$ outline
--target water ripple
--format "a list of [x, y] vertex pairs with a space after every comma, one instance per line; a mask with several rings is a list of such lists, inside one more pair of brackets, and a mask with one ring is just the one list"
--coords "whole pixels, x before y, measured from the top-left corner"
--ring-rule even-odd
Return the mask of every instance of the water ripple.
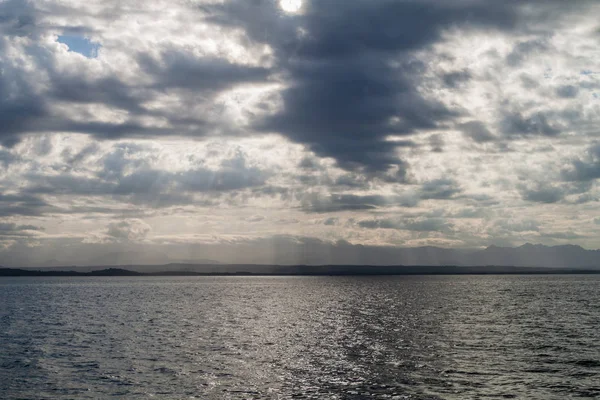
[[13, 278], [0, 280], [0, 398], [93, 399], [121, 396], [130, 399], [164, 398], [241, 399], [480, 399], [516, 398], [539, 399], [592, 398], [600, 397], [600, 289], [600, 277], [558, 276], [450, 276], [442, 277], [263, 277], [135, 278]]

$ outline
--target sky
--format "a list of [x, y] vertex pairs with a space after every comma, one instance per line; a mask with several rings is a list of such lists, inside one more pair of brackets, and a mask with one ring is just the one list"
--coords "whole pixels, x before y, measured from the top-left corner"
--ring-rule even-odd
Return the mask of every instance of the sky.
[[491, 245], [518, 246], [527, 242], [548, 245], [571, 243], [590, 249], [600, 248], [600, 25], [598, 0], [418, 0], [155, 0], [137, 3], [112, 0], [0, 0], [0, 266], [95, 264], [111, 260], [135, 263], [211, 260], [223, 262], [285, 263], [326, 263], [344, 252], [422, 246], [474, 249]]

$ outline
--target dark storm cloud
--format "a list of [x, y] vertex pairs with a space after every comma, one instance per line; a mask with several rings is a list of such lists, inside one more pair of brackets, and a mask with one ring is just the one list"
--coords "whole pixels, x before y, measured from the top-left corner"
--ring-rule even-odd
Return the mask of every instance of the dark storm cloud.
[[366, 195], [340, 194], [335, 194], [324, 196], [316, 194], [308, 194], [302, 200], [302, 210], [306, 212], [322, 213], [346, 211], [369, 210], [374, 210], [381, 207], [392, 207], [396, 206], [405, 207], [413, 207], [417, 205], [419, 199], [408, 196], [404, 197], [400, 196]]
[[333, 185], [344, 188], [361, 189], [365, 189], [369, 187], [370, 181], [367, 176], [350, 173], [347, 173], [337, 177], [333, 183]]
[[111, 196], [123, 201], [129, 201], [135, 204], [146, 204], [162, 207], [180, 204], [194, 204], [191, 194], [196, 193], [221, 192], [237, 190], [262, 185], [268, 176], [262, 171], [257, 169], [237, 170], [229, 169], [213, 170], [202, 168], [198, 168], [178, 173], [167, 172], [154, 169], [143, 169], [120, 176], [106, 179], [99, 177], [80, 177], [69, 175], [48, 176], [32, 174], [28, 176], [29, 186], [24, 189], [25, 193], [37, 195]]
[[[406, 135], [419, 130], [434, 129], [454, 117], [456, 112], [431, 99], [423, 98], [415, 84], [426, 67], [422, 62], [411, 58], [409, 52], [436, 42], [445, 28], [452, 26], [496, 28], [502, 29], [514, 27], [516, 17], [513, 9], [498, 2], [480, 2], [404, 1], [400, 2], [344, 1], [311, 2], [306, 5], [306, 13], [284, 22], [266, 10], [271, 3], [230, 2], [214, 10], [213, 19], [221, 23], [244, 27], [253, 40], [267, 43], [275, 49], [279, 65], [289, 80], [291, 86], [282, 93], [284, 105], [282, 111], [257, 123], [258, 129], [280, 132], [295, 141], [306, 145], [318, 155], [335, 158], [341, 167], [348, 169], [384, 170], [397, 163], [394, 144], [384, 140], [389, 134]], [[447, 76], [449, 85], [467, 79], [465, 72]]]
[[257, 168], [252, 167], [248, 168], [244, 167], [239, 169], [227, 168], [221, 169], [216, 171], [204, 169], [196, 169], [187, 171], [179, 174], [176, 179], [183, 190], [195, 192], [201, 192], [213, 190], [216, 191], [228, 191], [263, 185], [268, 177], [268, 173]]
[[530, 57], [534, 57], [540, 53], [546, 51], [548, 48], [548, 46], [545, 39], [536, 39], [534, 40], [526, 41], [516, 44], [510, 54], [506, 58], [507, 64], [514, 67], [520, 64], [525, 60]]
[[[157, 208], [188, 204], [205, 205], [215, 205], [209, 200], [195, 201], [193, 195], [197, 193], [202, 194], [216, 194], [249, 188], [255, 188], [264, 186], [271, 173], [247, 164], [245, 156], [239, 153], [228, 159], [224, 160], [218, 168], [214, 169], [199, 166], [185, 171], [173, 172], [160, 170], [150, 167], [142, 156], [149, 150], [145, 147], [133, 144], [119, 144], [114, 146], [112, 151], [104, 156], [98, 163], [103, 167], [93, 175], [81, 176], [68, 169], [59, 174], [51, 175], [33, 172], [26, 175], [27, 184], [21, 190], [26, 199], [41, 195], [84, 196], [110, 197], [133, 204], [146, 205]], [[81, 152], [90, 151], [85, 148]]]
[[116, 77], [97, 78], [89, 76], [79, 76], [71, 74], [67, 75], [56, 71], [51, 71], [52, 86], [51, 90], [48, 94], [53, 100], [73, 102], [74, 103], [97, 103], [124, 110], [137, 114], [143, 113], [143, 109], [140, 105], [141, 99], [134, 94], [134, 90], [125, 82]]
[[269, 70], [265, 68], [253, 67], [233, 64], [223, 59], [204, 57], [195, 57], [186, 51], [167, 50], [163, 52], [158, 59], [150, 57], [144, 53], [139, 56], [138, 61], [144, 71], [154, 78], [154, 87], [163, 90], [178, 88], [197, 90], [216, 91], [243, 82], [263, 82], [269, 76]]
[[452, 179], [443, 178], [445, 179], [439, 179], [426, 182], [421, 186], [420, 193], [420, 198], [425, 200], [430, 199], [436, 199], [440, 200], [445, 199], [449, 199], [462, 192], [462, 188], [460, 187], [459, 183]]
[[[30, 37], [35, 37], [47, 30], [51, 29], [62, 32], [64, 35], [83, 36], [88, 35], [96, 31], [96, 27], [92, 26], [87, 26], [79, 24], [82, 11], [77, 5], [71, 7], [63, 2], [59, 3], [44, 2], [43, 7], [37, 8], [39, 2], [32, 0], [3, 0], [0, 4], [0, 29], [4, 34], [13, 36]], [[122, 11], [116, 8], [109, 10], [102, 10], [96, 15], [101, 16], [109, 20], [114, 20]], [[40, 19], [46, 15], [60, 15], [64, 17], [60, 24], [45, 22], [40, 24]]]
[[566, 181], [579, 181], [583, 182], [590, 181], [600, 178], [600, 143], [596, 143], [588, 148], [586, 153], [583, 159], [579, 158], [573, 160], [569, 168], [562, 170], [562, 176]]
[[541, 112], [528, 116], [524, 116], [521, 112], [513, 111], [504, 113], [504, 114], [499, 126], [503, 134], [510, 137], [539, 136], [544, 136], [553, 137], [560, 134], [562, 128], [558, 125], [550, 120], [551, 115]]
[[377, 208], [377, 206], [385, 204], [386, 199], [382, 196], [369, 196], [347, 195], [341, 195], [337, 194], [326, 196], [321, 196], [316, 194], [306, 195], [302, 202], [302, 210], [306, 212], [324, 213], [333, 212], [346, 211], [369, 210]]
[[473, 120], [462, 124], [458, 126], [464, 134], [478, 143], [482, 143], [494, 141], [497, 139], [482, 122]]
[[35, 26], [35, 10], [32, 2], [20, 0], [8, 0], [0, 3], [0, 29], [6, 34], [18, 36], [24, 36], [30, 34]]
[[339, 221], [339, 219], [334, 217], [329, 217], [331, 218], [328, 218], [324, 221], [323, 222], [324, 225], [331, 226], [337, 225]]
[[17, 161], [19, 158], [13, 154], [11, 152], [4, 149], [0, 148], [0, 163], [4, 168], [8, 168], [8, 166]]
[[542, 203], [553, 203], [562, 202], [568, 204], [581, 204], [593, 201], [597, 201], [597, 197], [590, 192], [594, 187], [594, 180], [600, 177], [600, 145], [594, 145], [588, 149], [585, 160], [577, 159], [573, 160], [568, 168], [562, 170], [560, 174], [549, 176], [550, 182], [539, 181], [526, 184], [521, 184], [517, 186], [523, 200]]
[[583, 204], [592, 202], [596, 202], [600, 201], [600, 199], [597, 195], [593, 195], [589, 193], [587, 193], [579, 196], [571, 203], [574, 204]]
[[27, 237], [32, 235], [32, 231], [34, 232], [43, 230], [43, 228], [37, 226], [31, 225], [20, 225], [13, 223], [4, 223], [0, 222], [0, 238], [15, 237]]
[[562, 85], [564, 86], [560, 86], [556, 89], [556, 93], [558, 97], [565, 98], [576, 98], [579, 91], [578, 87], [577, 87], [573, 85]]
[[489, 216], [489, 212], [484, 208], [480, 208], [468, 207], [469, 208], [464, 208], [455, 213], [449, 214], [449, 217], [462, 219], [464, 218], [468, 219], [473, 218], [484, 218]]
[[532, 188], [526, 187], [521, 188], [520, 192], [523, 199], [528, 201], [542, 203], [555, 203], [560, 201], [564, 198], [565, 194], [564, 190], [560, 188], [549, 185], [540, 185]]
[[[77, 122], [65, 118], [52, 115], [48, 103], [53, 100], [68, 100], [78, 103], [87, 103], [102, 102], [107, 105], [126, 109], [131, 112], [141, 110], [138, 106], [117, 81], [109, 80], [102, 83], [86, 83], [80, 80], [80, 86], [69, 83], [61, 87], [60, 82], [56, 86], [51, 88], [47, 98], [39, 96], [27, 81], [25, 76], [19, 76], [20, 72], [13, 71], [14, 75], [4, 74], [0, 77], [0, 119], [2, 123], [0, 127], [0, 145], [11, 147], [20, 142], [20, 135], [24, 133], [61, 131], [66, 132], [88, 133], [100, 137], [113, 137], [159, 135], [165, 135], [171, 133], [170, 129], [150, 128], [137, 123], [121, 123]], [[50, 97], [56, 94], [56, 98]]]
[[456, 71], [442, 75], [442, 80], [446, 86], [452, 88], [456, 88], [465, 83], [469, 81], [472, 77], [470, 72], [466, 70], [461, 71]]
[[30, 194], [5, 194], [0, 191], [0, 217], [7, 216], [14, 216], [18, 215], [25, 216], [35, 216], [42, 215], [43, 213], [53, 209], [50, 205], [42, 199], [37, 196]]
[[256, 188], [253, 188], [251, 191], [252, 194], [260, 196], [264, 196], [262, 195], [273, 197], [279, 196], [283, 199], [289, 199], [291, 190], [286, 187], [274, 186], [267, 185]]
[[302, 199], [302, 207], [303, 211], [321, 213], [358, 210], [374, 210], [379, 208], [392, 207], [404, 207], [408, 208], [417, 206], [421, 200], [445, 200], [454, 198], [456, 195], [462, 193], [462, 189], [458, 183], [452, 179], [437, 179], [423, 183], [416, 192], [402, 195], [367, 195], [345, 194], [333, 194], [324, 196], [319, 194], [314, 193], [305, 195]]
[[35, 173], [27, 175], [29, 185], [22, 191], [28, 194], [37, 195], [44, 195], [48, 194], [55, 195], [68, 195], [87, 196], [102, 195], [114, 192], [115, 185], [105, 181], [94, 178], [74, 176], [69, 174], [65, 174], [49, 176]]
[[[185, 48], [159, 48], [148, 54], [132, 48], [133, 57], [145, 78], [142, 83], [120, 77], [62, 71], [40, 45], [27, 46], [22, 49], [37, 62], [39, 71], [48, 77], [47, 91], [33, 86], [32, 77], [8, 59], [0, 56], [0, 67], [4, 67], [0, 82], [0, 143], [12, 147], [23, 132], [63, 131], [88, 133], [100, 138], [141, 137], [179, 135], [202, 136], [219, 127], [208, 121], [206, 110], [190, 117], [175, 110], [150, 112], [143, 103], [174, 89], [185, 107], [199, 99], [208, 103], [221, 91], [239, 84], [280, 80], [286, 88], [281, 91], [282, 108], [273, 115], [251, 121], [257, 130], [278, 132], [313, 151], [317, 156], [334, 158], [347, 173], [332, 179], [316, 176], [323, 168], [317, 159], [305, 158], [298, 165], [306, 172], [297, 178], [303, 185], [328, 185], [334, 191], [371, 189], [373, 181], [388, 183], [412, 183], [408, 164], [398, 158], [398, 146], [416, 146], [411, 140], [389, 142], [388, 135], [406, 136], [424, 131], [456, 127], [477, 143], [493, 142], [507, 137], [558, 136], [564, 129], [551, 111], [531, 114], [517, 108], [503, 110], [496, 137], [482, 121], [474, 120], [458, 125], [454, 120], [462, 111], [450, 108], [422, 93], [420, 85], [432, 62], [416, 59], [416, 52], [439, 42], [447, 29], [523, 32], [525, 19], [549, 20], [578, 7], [562, 2], [433, 1], [307, 1], [302, 15], [281, 14], [276, 1], [234, 1], [202, 7], [206, 20], [225, 32], [227, 27], [247, 33], [243, 41], [268, 44], [273, 53], [272, 68], [236, 64], [214, 56], [201, 57]], [[118, 155], [104, 159], [104, 169], [96, 176], [30, 174], [24, 192], [33, 195], [119, 196], [137, 204], [183, 204], [191, 201], [194, 193], [234, 191], [244, 189], [271, 190], [265, 186], [270, 174], [246, 164], [224, 165], [215, 170], [201, 167], [178, 173], [155, 170]], [[457, 198], [462, 192], [461, 186], [450, 178], [424, 182], [413, 195], [395, 196], [336, 194], [306, 198], [301, 209], [311, 212], [367, 210], [390, 206], [413, 207], [423, 200], [444, 200]], [[57, 102], [76, 104], [101, 104], [137, 117], [154, 116], [168, 121], [168, 127], [149, 126], [133, 120], [122, 122], [75, 122], [52, 114], [49, 106]], [[8, 1], [0, 4], [1, 51], [9, 44], [8, 36], [31, 35], [45, 27], [38, 26], [35, 2]], [[549, 48], [545, 37], [518, 42], [505, 60], [512, 67]], [[564, 173], [565, 179], [576, 181], [592, 180], [599, 176], [596, 159], [574, 161], [571, 170]], [[522, 198], [537, 202], [557, 202], [564, 197], [553, 188], [522, 188]], [[457, 88], [473, 79], [470, 70], [449, 71], [439, 77], [448, 88]], [[92, 156], [98, 149], [92, 145], [75, 154], [64, 152], [64, 159], [75, 165]], [[444, 135], [429, 135], [429, 151], [444, 151]], [[558, 97], [571, 98], [579, 93], [576, 86], [561, 86], [555, 89]], [[7, 166], [14, 160], [9, 152], [0, 150], [0, 165]], [[10, 206], [17, 212], [41, 210], [21, 203]], [[126, 166], [135, 171], [124, 173]]]
[[322, 168], [316, 159], [312, 157], [305, 157], [299, 162], [298, 166], [299, 168], [307, 170], [318, 170], [322, 169]]
[[361, 228], [374, 229], [380, 228], [385, 229], [400, 229], [401, 224], [396, 221], [389, 220], [385, 220], [379, 219], [381, 220], [367, 220], [359, 221], [358, 224]]
[[[454, 114], [441, 105], [427, 101], [419, 96], [413, 88], [398, 78], [403, 72], [389, 70], [377, 60], [336, 61], [332, 60], [323, 65], [308, 64], [295, 67], [293, 73], [297, 77], [294, 86], [283, 91], [284, 111], [261, 122], [258, 127], [267, 131], [281, 132], [294, 141], [305, 144], [320, 157], [334, 157], [342, 168], [353, 169], [364, 167], [373, 171], [386, 169], [398, 163], [394, 144], [384, 140], [390, 134], [408, 134], [417, 128], [430, 129], [437, 127], [437, 122], [448, 118]], [[401, 116], [402, 121], [396, 126], [391, 122], [391, 118]]]
[[[278, 113], [252, 121], [254, 129], [281, 133], [294, 141], [305, 145], [319, 156], [334, 158], [342, 168], [373, 173], [401, 165], [395, 150], [399, 144], [386, 141], [388, 134], [405, 135], [445, 127], [459, 112], [423, 95], [419, 88], [422, 75], [428, 69], [427, 64], [414, 58], [411, 52], [423, 49], [441, 40], [443, 32], [448, 28], [514, 31], [521, 29], [525, 18], [541, 20], [554, 18], [577, 7], [561, 2], [502, 2], [478, 0], [449, 2], [438, 0], [416, 1], [315, 1], [306, 3], [302, 14], [292, 16], [282, 14], [276, 1], [247, 1], [243, 0], [203, 6], [196, 10], [206, 14], [198, 20], [222, 28], [244, 29], [249, 41], [268, 44], [274, 52], [274, 65], [271, 69], [234, 64], [222, 58], [196, 56], [186, 49], [162, 48], [154, 56], [132, 49], [140, 69], [149, 79], [147, 84], [127, 82], [116, 76], [93, 76], [59, 73], [39, 47], [26, 47], [25, 51], [36, 58], [49, 77], [48, 91], [42, 94], [30, 87], [27, 74], [10, 64], [0, 81], [0, 141], [8, 146], [16, 144], [21, 133], [51, 131], [80, 132], [104, 138], [182, 135], [202, 136], [220, 127], [207, 122], [207, 115], [202, 113], [193, 117], [179, 116], [177, 111], [148, 111], [142, 104], [156, 92], [189, 89], [208, 102], [218, 92], [234, 85], [280, 79], [288, 86], [280, 94], [284, 105]], [[78, 104], [97, 103], [127, 111], [130, 116], [158, 115], [171, 123], [169, 128], [152, 127], [131, 121], [121, 123], [77, 122], [50, 114], [48, 105], [57, 100]], [[37, 23], [39, 13], [34, 2], [8, 1], [0, 4], [0, 28], [6, 36], [25, 35], [51, 28], [81, 34], [92, 31], [94, 27], [42, 26]], [[556, 135], [561, 131], [542, 116], [531, 119], [512, 112], [503, 120], [502, 129], [506, 135]], [[537, 51], [544, 51], [546, 44], [542, 38], [519, 43], [508, 57], [508, 62], [515, 64]], [[456, 87], [470, 79], [470, 71], [450, 71], [441, 77], [446, 86]], [[492, 140], [482, 127], [465, 126], [466, 133], [478, 141]], [[71, 16], [75, 10], [53, 4], [47, 11]], [[102, 16], [110, 20], [112, 11], [103, 11]], [[548, 8], [544, 13], [535, 11], [543, 4]], [[404, 176], [400, 173], [396, 182], [404, 182]], [[432, 146], [433, 151], [440, 151], [442, 146]], [[196, 102], [183, 96], [184, 102]]]
[[[160, 53], [158, 57], [151, 57], [146, 54], [137, 54], [138, 66], [150, 79], [151, 83], [125, 79], [117, 74], [110, 75], [91, 73], [84, 68], [67, 70], [60, 67], [41, 44], [32, 43], [17, 49], [35, 65], [35, 72], [21, 67], [18, 60], [11, 59], [6, 48], [14, 44], [14, 36], [28, 35], [35, 41], [39, 33], [47, 31], [79, 31], [82, 35], [91, 31], [64, 26], [53, 26], [37, 23], [39, 11], [34, 2], [10, 1], [0, 4], [0, 66], [3, 72], [0, 77], [0, 145], [11, 147], [18, 143], [22, 134], [59, 131], [91, 134], [98, 138], [112, 138], [181, 135], [204, 136], [217, 127], [208, 123], [206, 113], [190, 118], [182, 117], [178, 111], [149, 110], [143, 104], [170, 89], [189, 89], [206, 101], [210, 101], [219, 91], [241, 83], [264, 82], [270, 73], [267, 69], [233, 64], [224, 59], [205, 57], [192, 57], [187, 49], [169, 49]], [[57, 114], [51, 106], [59, 102], [74, 104], [101, 104], [113, 109], [125, 110], [130, 117], [154, 116], [163, 118], [171, 123], [170, 127], [162, 128], [142, 124], [133, 121], [113, 122], [79, 121], [74, 121], [68, 116]], [[50, 4], [44, 12], [70, 15], [74, 10]], [[190, 107], [198, 103], [198, 96], [192, 99], [182, 95], [180, 100]]]
[[540, 85], [538, 81], [534, 79], [531, 76], [524, 74], [520, 76], [521, 82], [521, 84], [523, 88], [528, 90], [537, 89]]
[[[43, 99], [37, 97], [34, 90], [26, 77], [8, 69], [0, 75], [0, 145], [11, 147], [18, 142], [17, 134], [31, 130], [37, 130], [38, 121], [47, 116], [47, 109]], [[4, 67], [1, 58], [0, 59], [0, 68]]]
[[[26, 132], [36, 132], [49, 130], [54, 126], [64, 126], [67, 121], [51, 120], [48, 105], [48, 98], [36, 89], [34, 83], [37, 71], [27, 70], [18, 64], [13, 63], [7, 50], [11, 38], [25, 36], [35, 41], [43, 29], [54, 28], [49, 26], [38, 26], [38, 12], [34, 1], [9, 0], [0, 3], [0, 69], [2, 73], [0, 77], [0, 145], [11, 147], [20, 141], [19, 135]], [[25, 52], [35, 57], [39, 57], [43, 68], [51, 66], [44, 49], [34, 43], [25, 46]], [[52, 86], [54, 76], [50, 78], [50, 86]]]
[[500, 203], [498, 200], [492, 196], [485, 194], [471, 194], [469, 195], [463, 195], [462, 198], [468, 201], [472, 205], [476, 205], [480, 207], [489, 207]]
[[67, 164], [71, 166], [76, 165], [82, 162], [91, 156], [99, 152], [100, 148], [97, 143], [92, 143], [81, 150], [74, 154], [72, 153], [71, 149], [67, 148], [60, 154], [64, 159]]

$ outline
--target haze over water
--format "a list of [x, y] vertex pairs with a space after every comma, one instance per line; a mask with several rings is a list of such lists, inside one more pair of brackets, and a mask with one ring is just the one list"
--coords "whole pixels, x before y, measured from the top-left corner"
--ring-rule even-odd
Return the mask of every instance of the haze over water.
[[12, 278], [0, 280], [0, 398], [77, 399], [107, 398], [114, 396], [136, 399], [156, 398], [257, 399], [319, 398], [346, 399], [478, 399], [511, 398], [538, 399], [591, 398], [600, 396], [600, 276], [399, 276], [395, 277], [242, 277], [78, 278]]

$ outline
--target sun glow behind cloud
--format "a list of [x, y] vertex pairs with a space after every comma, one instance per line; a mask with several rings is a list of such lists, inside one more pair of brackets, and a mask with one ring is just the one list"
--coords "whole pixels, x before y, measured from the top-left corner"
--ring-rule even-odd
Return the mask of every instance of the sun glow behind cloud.
[[302, 0], [280, 0], [280, 7], [286, 12], [291, 13], [295, 13], [299, 12], [302, 7]]

